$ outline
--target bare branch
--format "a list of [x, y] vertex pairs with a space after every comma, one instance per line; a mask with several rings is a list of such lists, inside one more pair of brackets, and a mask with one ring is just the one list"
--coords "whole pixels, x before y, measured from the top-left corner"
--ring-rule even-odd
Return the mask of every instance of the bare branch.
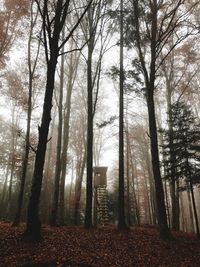
[[[161, 61], [158, 65], [156, 69], [156, 73], [157, 72], [165, 60], [174, 49], [179, 44], [184, 40], [190, 36], [191, 36], [193, 31], [195, 30], [193, 29], [185, 35], [178, 38], [175, 43], [171, 46], [170, 50], [167, 52], [165, 56], [164, 55]], [[158, 54], [157, 55], [157, 56], [161, 53], [162, 49], [163, 48], [165, 44], [164, 43], [161, 49], [160, 47], [160, 50]]]
[[86, 45], [89, 41], [89, 38], [80, 48], [76, 48], [69, 50], [65, 52], [60, 53], [58, 56], [59, 56], [70, 53], [77, 51], [82, 51], [82, 50]]
[[196, 69], [190, 78], [189, 80], [188, 78], [188, 81], [181, 93], [175, 103], [178, 103], [186, 90], [193, 79], [198, 72], [199, 71], [199, 67], [196, 68]]
[[75, 25], [70, 32], [64, 41], [63, 41], [59, 47], [59, 50], [62, 48], [73, 34], [75, 30], [76, 30], [84, 16], [90, 7], [93, 1], [94, 0], [91, 0], [82, 14]]

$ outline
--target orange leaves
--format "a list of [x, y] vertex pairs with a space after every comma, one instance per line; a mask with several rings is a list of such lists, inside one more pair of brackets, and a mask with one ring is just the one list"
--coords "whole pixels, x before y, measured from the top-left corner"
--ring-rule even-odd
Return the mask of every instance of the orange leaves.
[[15, 14], [19, 17], [27, 14], [28, 12], [28, 7], [30, 4], [30, 0], [5, 0], [4, 3], [6, 4], [4, 4], [8, 12], [11, 11], [15, 12]]
[[0, 12], [0, 64], [4, 65], [5, 58], [17, 35], [20, 35], [19, 27], [17, 31], [18, 22], [24, 17], [22, 16], [24, 16], [28, 14], [30, 3], [32, 1], [26, 0], [4, 0], [1, 7]]
[[163, 241], [159, 239], [158, 232], [155, 227], [139, 227], [123, 232], [119, 232], [111, 226], [104, 228], [90, 230], [86, 230], [81, 227], [60, 227], [52, 228], [48, 226], [43, 226], [43, 239], [40, 243], [34, 244], [28, 243], [24, 241], [21, 235], [24, 227], [15, 228], [11, 228], [9, 223], [0, 223], [0, 266], [63, 266], [90, 266], [97, 267], [110, 266], [117, 267], [148, 266], [152, 267], [155, 266], [176, 267], [180, 266], [189, 267], [196, 267], [200, 266], [200, 244], [195, 240], [193, 235], [184, 234], [180, 232], [174, 233], [174, 239], [170, 241]]

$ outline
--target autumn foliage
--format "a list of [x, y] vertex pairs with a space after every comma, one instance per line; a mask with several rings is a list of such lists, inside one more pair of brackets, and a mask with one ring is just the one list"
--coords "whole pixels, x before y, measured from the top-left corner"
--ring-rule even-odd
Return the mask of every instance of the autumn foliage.
[[1, 222], [0, 227], [0, 266], [4, 267], [21, 266], [94, 266], [98, 267], [107, 266], [118, 266], [122, 267], [135, 266], [149, 266], [153, 267], [160, 266], [181, 267], [179, 266], [190, 267], [196, 267], [200, 266], [200, 245], [193, 235], [177, 232], [173, 232], [173, 239], [169, 241], [163, 241], [159, 239], [158, 230], [154, 227], [146, 226], [134, 228], [128, 231], [118, 232], [115, 228], [110, 226], [104, 228], [94, 229], [89, 231], [79, 227], [62, 227], [52, 228], [48, 226], [43, 226], [43, 240], [39, 243], [34, 244], [24, 240], [22, 234], [24, 230], [24, 226], [17, 228], [11, 228], [9, 223]]
[[1, 1], [0, 12], [0, 63], [1, 65], [5, 63], [5, 59], [8, 55], [8, 52], [12, 45], [18, 34], [20, 34], [20, 29], [18, 29], [18, 22], [23, 16], [27, 15], [28, 11], [28, 8], [30, 4], [30, 1], [26, 0], [3, 0], [5, 1]]

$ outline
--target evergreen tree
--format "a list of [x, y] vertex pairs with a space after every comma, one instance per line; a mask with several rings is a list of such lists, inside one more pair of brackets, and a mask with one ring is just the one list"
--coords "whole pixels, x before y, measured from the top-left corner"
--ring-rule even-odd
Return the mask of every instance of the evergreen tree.
[[[196, 224], [197, 237], [199, 237], [199, 230], [197, 213], [193, 186], [199, 183], [200, 165], [200, 154], [196, 148], [198, 145], [200, 138], [200, 125], [198, 125], [192, 111], [190, 107], [183, 102], [177, 102], [171, 106], [172, 120], [172, 129], [164, 132], [165, 137], [164, 152], [164, 158], [163, 162], [166, 172], [165, 179], [169, 179], [171, 181], [172, 174], [174, 172], [176, 181], [181, 179], [183, 185], [176, 190], [182, 190], [189, 189], [191, 193], [195, 220]], [[171, 162], [170, 151], [173, 151], [174, 155], [175, 162]], [[171, 136], [173, 137], [171, 142]]]

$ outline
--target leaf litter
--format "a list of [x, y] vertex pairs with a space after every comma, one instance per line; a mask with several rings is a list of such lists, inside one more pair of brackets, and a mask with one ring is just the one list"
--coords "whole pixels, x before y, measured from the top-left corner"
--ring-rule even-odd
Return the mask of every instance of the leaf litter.
[[11, 223], [5, 222], [0, 222], [0, 267], [34, 267], [38, 266], [55, 267], [73, 266], [92, 267], [143, 267], [147, 266], [152, 267], [200, 267], [200, 241], [196, 240], [195, 235], [181, 232], [172, 232], [173, 238], [168, 241], [164, 241], [159, 238], [158, 228], [150, 226], [141, 226], [134, 227], [127, 231], [119, 232], [112, 226], [87, 230], [82, 227], [73, 226], [57, 227], [51, 227], [47, 225], [43, 225], [42, 230], [43, 239], [38, 243], [31, 243], [23, 239], [22, 235], [25, 229], [23, 224], [17, 228], [11, 227]]

